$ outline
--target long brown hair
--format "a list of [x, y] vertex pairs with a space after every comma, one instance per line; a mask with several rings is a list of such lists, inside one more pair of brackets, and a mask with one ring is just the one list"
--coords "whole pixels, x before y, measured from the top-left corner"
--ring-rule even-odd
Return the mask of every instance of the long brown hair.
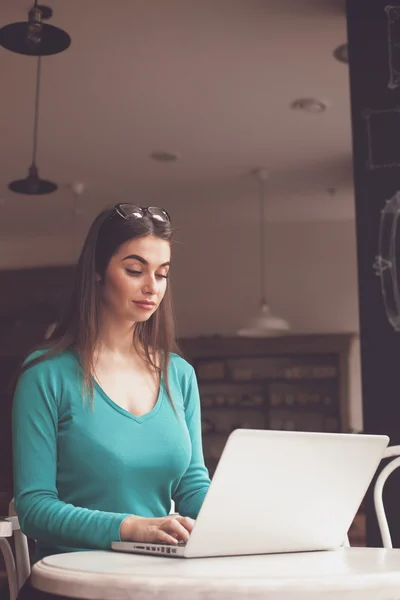
[[[93, 398], [94, 353], [99, 334], [100, 296], [98, 278], [102, 279], [112, 256], [116, 253], [122, 244], [133, 239], [150, 235], [171, 242], [173, 232], [170, 222], [157, 220], [146, 214], [140, 219], [135, 218], [125, 219], [113, 208], [104, 209], [93, 221], [86, 238], [77, 264], [72, 291], [62, 316], [48, 340], [36, 349], [47, 349], [47, 351], [25, 363], [22, 371], [40, 362], [60, 354], [70, 348], [78, 353], [83, 373], [83, 390]], [[177, 352], [170, 286], [167, 284], [166, 292], [156, 312], [146, 321], [137, 323], [134, 328], [133, 343], [137, 349], [144, 351], [145, 359], [163, 378], [168, 395], [173, 405], [168, 378], [168, 369], [171, 352]], [[154, 358], [159, 357], [159, 364]]]

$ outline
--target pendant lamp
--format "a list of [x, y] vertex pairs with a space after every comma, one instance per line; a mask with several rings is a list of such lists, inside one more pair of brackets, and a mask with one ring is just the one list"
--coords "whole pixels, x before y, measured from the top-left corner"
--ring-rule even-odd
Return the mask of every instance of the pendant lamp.
[[28, 21], [8, 24], [0, 29], [0, 45], [9, 51], [37, 57], [36, 89], [34, 107], [34, 117], [32, 161], [26, 178], [13, 181], [8, 185], [9, 189], [16, 193], [32, 195], [41, 195], [51, 193], [57, 189], [57, 184], [40, 178], [36, 163], [38, 130], [41, 65], [41, 57], [59, 53], [67, 49], [71, 42], [71, 37], [63, 30], [43, 22], [52, 16], [52, 9], [46, 6], [37, 4], [36, 0], [28, 14]]
[[237, 335], [245, 337], [274, 337], [286, 334], [289, 330], [289, 324], [284, 319], [273, 314], [266, 300], [265, 265], [265, 192], [266, 182], [268, 178], [268, 170], [264, 168], [258, 168], [251, 172], [252, 176], [256, 179], [259, 185], [259, 223], [260, 227], [259, 238], [259, 249], [260, 289], [260, 307], [258, 312], [250, 322], [248, 326], [239, 330]]
[[55, 191], [59, 187], [55, 183], [40, 178], [36, 162], [38, 130], [39, 106], [40, 85], [41, 65], [41, 57], [39, 56], [37, 60], [36, 92], [35, 96], [34, 113], [33, 147], [32, 150], [32, 162], [29, 168], [27, 177], [23, 179], [12, 181], [7, 187], [14, 192], [22, 194], [35, 195], [39, 195], [48, 194]]

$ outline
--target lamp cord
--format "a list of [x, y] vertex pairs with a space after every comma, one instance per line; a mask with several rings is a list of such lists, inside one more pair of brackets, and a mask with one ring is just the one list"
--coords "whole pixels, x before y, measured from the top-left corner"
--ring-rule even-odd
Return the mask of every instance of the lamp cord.
[[259, 208], [260, 230], [260, 237], [259, 241], [260, 251], [260, 296], [262, 305], [266, 304], [266, 287], [265, 264], [265, 205], [265, 183], [263, 180], [259, 180]]
[[39, 109], [39, 97], [40, 89], [41, 67], [41, 58], [39, 55], [37, 64], [36, 87], [35, 99], [34, 116], [33, 146], [32, 159], [32, 164], [36, 167], [37, 143], [38, 131]]

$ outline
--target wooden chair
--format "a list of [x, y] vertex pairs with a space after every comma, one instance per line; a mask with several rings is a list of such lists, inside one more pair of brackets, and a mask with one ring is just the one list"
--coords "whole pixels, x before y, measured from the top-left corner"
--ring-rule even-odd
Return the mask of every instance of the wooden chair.
[[[16, 600], [18, 595], [19, 591], [29, 576], [31, 569], [27, 537], [22, 533], [16, 513], [13, 499], [9, 506], [9, 516], [5, 519], [0, 520], [0, 549], [4, 558], [9, 586], [10, 600]], [[13, 536], [15, 557], [8, 541]]]
[[400, 445], [395, 446], [390, 446], [386, 449], [382, 458], [387, 458], [398, 457], [391, 461], [383, 468], [376, 481], [374, 489], [374, 502], [377, 519], [381, 535], [383, 547], [386, 548], [392, 548], [392, 542], [389, 528], [384, 508], [383, 499], [383, 488], [386, 481], [389, 476], [394, 470], [400, 466]]
[[18, 591], [16, 568], [14, 557], [12, 550], [7, 538], [9, 538], [13, 536], [12, 523], [6, 519], [0, 519], [0, 549], [3, 556], [7, 575], [9, 590], [10, 600], [16, 600]]

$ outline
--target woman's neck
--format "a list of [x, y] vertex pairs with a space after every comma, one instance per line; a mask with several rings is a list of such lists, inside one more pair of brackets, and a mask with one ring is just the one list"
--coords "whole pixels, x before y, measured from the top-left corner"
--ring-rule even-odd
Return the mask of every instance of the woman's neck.
[[104, 353], [122, 356], [127, 356], [138, 355], [138, 352], [133, 342], [134, 338], [134, 333], [135, 323], [124, 320], [119, 320], [107, 312], [103, 312], [100, 319], [100, 324], [96, 348], [96, 353]]

